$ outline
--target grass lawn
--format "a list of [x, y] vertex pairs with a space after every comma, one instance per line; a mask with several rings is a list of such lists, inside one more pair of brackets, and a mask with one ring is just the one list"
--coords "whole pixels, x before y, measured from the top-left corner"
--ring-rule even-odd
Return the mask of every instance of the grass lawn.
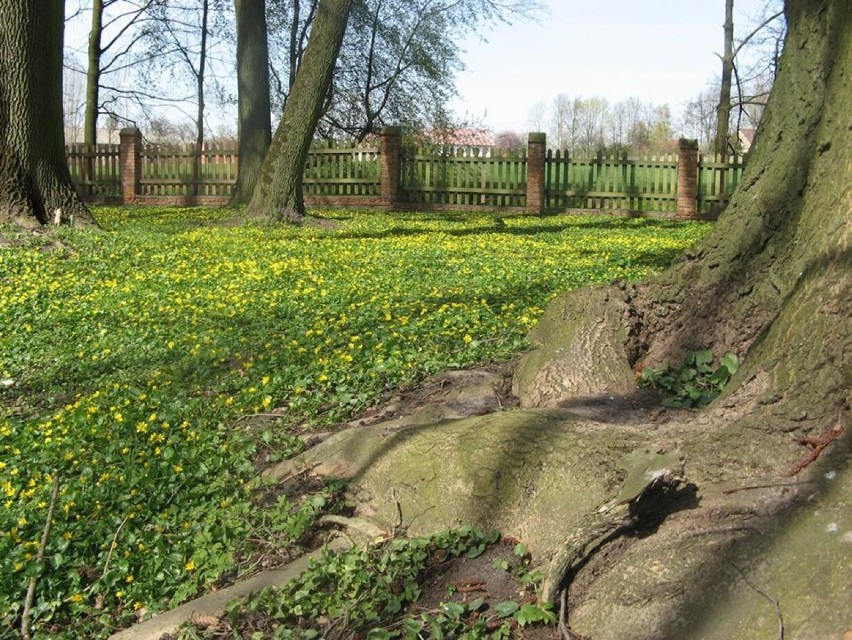
[[[526, 347], [525, 334], [558, 291], [619, 278], [637, 279], [660, 269], [709, 230], [707, 224], [607, 218], [497, 216], [480, 214], [313, 211], [318, 223], [299, 228], [231, 224], [227, 211], [212, 209], [99, 208], [94, 211], [105, 231], [66, 229], [35, 236], [0, 228], [0, 637], [16, 636], [29, 579], [38, 575], [38, 589], [32, 616], [37, 637], [100, 637], [133, 620], [137, 611], [169, 608], [224, 578], [248, 571], [257, 537], [278, 551], [297, 549], [316, 514], [334, 507], [335, 487], [319, 488], [310, 499], [291, 502], [280, 496], [275, 509], [257, 509], [256, 458], [292, 455], [301, 445], [295, 434], [314, 425], [338, 422], [373, 404], [386, 391], [444, 369], [504, 359]], [[243, 416], [280, 409], [282, 415], [273, 428], [253, 429]], [[42, 563], [37, 561], [48, 510], [55, 508]]]

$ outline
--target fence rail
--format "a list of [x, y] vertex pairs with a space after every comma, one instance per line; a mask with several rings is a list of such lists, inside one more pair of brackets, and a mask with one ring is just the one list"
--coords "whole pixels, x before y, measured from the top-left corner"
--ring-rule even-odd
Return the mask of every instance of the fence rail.
[[[598, 209], [685, 215], [706, 214], [716, 211], [727, 202], [742, 175], [743, 157], [699, 156], [697, 152], [647, 158], [611, 157], [577, 158], [566, 151], [537, 149], [530, 144], [526, 151], [511, 153], [476, 148], [436, 147], [402, 148], [397, 127], [376, 146], [337, 141], [315, 145], [309, 152], [303, 179], [305, 199], [310, 204], [383, 206], [407, 208], [462, 208], [542, 210]], [[204, 144], [198, 153], [193, 145], [142, 145], [140, 132], [132, 130], [133, 137], [122, 132], [122, 145], [69, 145], [66, 150], [70, 172], [82, 196], [88, 200], [158, 203], [202, 202], [223, 203], [230, 199], [238, 172], [238, 156], [232, 145]], [[678, 177], [685, 167], [694, 174], [692, 182], [680, 183], [685, 198], [678, 198]], [[690, 203], [691, 213], [683, 214], [684, 199]]]

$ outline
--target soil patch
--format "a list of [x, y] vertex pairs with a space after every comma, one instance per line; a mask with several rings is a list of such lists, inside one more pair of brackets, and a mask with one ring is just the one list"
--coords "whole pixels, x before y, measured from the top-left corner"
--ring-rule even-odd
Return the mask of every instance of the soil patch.
[[[514, 551], [516, 541], [507, 538], [496, 544], [490, 546], [480, 555], [474, 558], [460, 557], [436, 565], [429, 569], [421, 583], [421, 596], [409, 609], [409, 613], [437, 612], [444, 603], [469, 604], [479, 598], [485, 599], [485, 604], [478, 614], [485, 617], [494, 615], [495, 607], [503, 602], [514, 601], [523, 604], [536, 602], [536, 598], [530, 586], [522, 580], [529, 564], [529, 557], [520, 558]], [[521, 627], [512, 622], [512, 637], [533, 640], [548, 640], [563, 637], [555, 626], [537, 625]]]

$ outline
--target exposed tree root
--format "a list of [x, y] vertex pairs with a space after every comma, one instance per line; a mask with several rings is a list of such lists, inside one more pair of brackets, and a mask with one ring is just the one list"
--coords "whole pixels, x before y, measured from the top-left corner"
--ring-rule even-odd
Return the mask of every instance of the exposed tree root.
[[542, 601], [558, 604], [570, 578], [604, 543], [623, 533], [636, 528], [655, 515], [660, 515], [662, 504], [667, 502], [685, 482], [682, 472], [682, 464], [677, 453], [662, 454], [637, 449], [627, 457], [624, 465], [627, 471], [627, 476], [618, 495], [587, 516], [571, 532], [551, 558], [541, 590]]

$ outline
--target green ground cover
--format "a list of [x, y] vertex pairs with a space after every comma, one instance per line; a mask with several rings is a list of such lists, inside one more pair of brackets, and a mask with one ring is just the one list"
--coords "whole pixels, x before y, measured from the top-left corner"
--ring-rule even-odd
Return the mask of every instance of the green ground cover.
[[[506, 358], [526, 346], [525, 336], [551, 298], [561, 290], [617, 278], [639, 278], [663, 267], [706, 232], [708, 224], [591, 217], [501, 217], [483, 214], [396, 214], [316, 210], [317, 223], [298, 228], [231, 223], [228, 211], [213, 209], [98, 208], [94, 212], [106, 231], [66, 229], [34, 236], [0, 228], [0, 637], [16, 636], [29, 579], [39, 577], [33, 616], [36, 637], [99, 637], [134, 619], [136, 611], [161, 609], [178, 603], [228, 575], [244, 574], [252, 562], [252, 537], [281, 549], [297, 548], [315, 515], [334, 507], [337, 487], [321, 487], [307, 501], [278, 497], [276, 509], [257, 509], [256, 457], [291, 455], [301, 444], [293, 435], [306, 426], [339, 421], [374, 403], [384, 392], [444, 369]], [[240, 417], [281, 409], [275, 430], [258, 431]], [[55, 486], [59, 491], [42, 563], [36, 560]]]

